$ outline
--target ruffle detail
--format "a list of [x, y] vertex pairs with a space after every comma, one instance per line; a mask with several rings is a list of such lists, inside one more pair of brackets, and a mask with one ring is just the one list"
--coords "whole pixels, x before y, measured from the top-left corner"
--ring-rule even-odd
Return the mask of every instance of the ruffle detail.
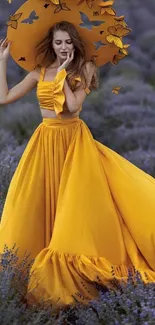
[[[54, 109], [57, 115], [58, 115], [63, 111], [63, 107], [65, 100], [65, 95], [63, 91], [64, 84], [67, 74], [66, 70], [64, 69], [60, 71], [59, 71], [56, 76], [54, 82]], [[60, 116], [59, 116], [60, 118], [62, 117]]]
[[60, 114], [64, 109], [65, 95], [63, 91], [64, 84], [67, 73], [65, 69], [64, 69], [60, 71], [59, 71], [55, 77], [53, 81], [47, 81], [41, 80], [38, 82], [37, 89], [37, 95], [40, 107], [40, 108], [44, 108], [49, 110], [53, 110], [55, 111], [57, 116], [61, 119], [61, 114]]
[[135, 274], [135, 269], [140, 273], [142, 278], [145, 283], [150, 282], [155, 282], [155, 272], [147, 269], [145, 270], [139, 270], [132, 266], [127, 267], [126, 265], [113, 265], [104, 258], [102, 257], [79, 255], [58, 252], [47, 248], [44, 248], [36, 258], [31, 270], [28, 291], [28, 300], [32, 302], [40, 300], [44, 296], [44, 302], [48, 302], [58, 306], [63, 306], [69, 304], [74, 304], [77, 302], [87, 303], [91, 300], [97, 299], [98, 295], [97, 285], [103, 285], [109, 288], [114, 288], [113, 279], [127, 281], [128, 277], [129, 267], [132, 274]]

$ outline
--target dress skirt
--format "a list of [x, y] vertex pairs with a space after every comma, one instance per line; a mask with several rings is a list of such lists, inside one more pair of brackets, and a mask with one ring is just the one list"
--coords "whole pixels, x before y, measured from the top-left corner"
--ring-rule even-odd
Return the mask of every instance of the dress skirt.
[[112, 286], [111, 281], [114, 277], [119, 280], [126, 280], [129, 268], [137, 269], [140, 273], [144, 282], [155, 282], [155, 179], [109, 148], [94, 139], [86, 123], [78, 117], [68, 119], [44, 118], [32, 135], [21, 158], [10, 183], [3, 211], [0, 228], [0, 253], [2, 253], [5, 244], [11, 248], [15, 243], [18, 248], [19, 260], [23, 258], [25, 251], [30, 252], [34, 262], [30, 271], [27, 295], [29, 300], [37, 300], [41, 299], [52, 304], [61, 306], [73, 303], [77, 301], [86, 302], [96, 298], [97, 294], [96, 283], [100, 283], [108, 287]]

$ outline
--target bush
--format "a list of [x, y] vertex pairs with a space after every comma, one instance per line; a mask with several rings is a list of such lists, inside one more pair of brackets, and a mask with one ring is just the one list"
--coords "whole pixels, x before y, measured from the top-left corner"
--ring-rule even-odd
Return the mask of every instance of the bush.
[[155, 283], [149, 283], [145, 284], [142, 280], [140, 274], [135, 269], [135, 275], [133, 276], [130, 268], [127, 283], [122, 281], [118, 282], [114, 276], [113, 283], [114, 289], [109, 289], [101, 284], [95, 284], [99, 292], [99, 298], [91, 301], [86, 305], [78, 303], [74, 306], [66, 306], [58, 310], [39, 302], [32, 305], [28, 305], [26, 299], [26, 292], [29, 275], [29, 271], [33, 261], [29, 261], [29, 255], [25, 255], [22, 262], [19, 263], [18, 258], [18, 250], [15, 246], [11, 249], [5, 248], [0, 261], [0, 325], [20, 324], [29, 324], [64, 325], [74, 324], [81, 325], [97, 325], [101, 324], [110, 325], [150, 325], [155, 324]]

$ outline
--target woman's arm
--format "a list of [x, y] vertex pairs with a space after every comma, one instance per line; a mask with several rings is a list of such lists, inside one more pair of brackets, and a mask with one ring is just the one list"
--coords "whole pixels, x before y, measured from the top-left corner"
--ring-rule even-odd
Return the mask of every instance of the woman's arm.
[[[84, 89], [85, 88], [79, 88], [77, 91], [76, 89], [73, 93], [69, 86], [67, 80], [65, 80], [64, 86], [64, 90], [66, 103], [68, 108], [71, 113], [75, 113], [79, 110], [83, 103], [86, 97], [86, 93]], [[91, 63], [92, 62], [87, 62], [86, 67], [86, 75], [87, 85], [88, 89], [91, 83], [92, 77], [94, 73], [94, 68]]]
[[0, 60], [0, 102], [5, 100], [6, 97], [8, 92], [8, 87], [6, 77], [7, 61], [5, 60]]
[[17, 100], [22, 97], [27, 93], [33, 88], [36, 86], [37, 82], [37, 73], [35, 70], [35, 69], [28, 74], [22, 81], [9, 90], [8, 91], [8, 87], [6, 77], [6, 68], [7, 64], [6, 61], [0, 61], [0, 105], [3, 105], [11, 103]]

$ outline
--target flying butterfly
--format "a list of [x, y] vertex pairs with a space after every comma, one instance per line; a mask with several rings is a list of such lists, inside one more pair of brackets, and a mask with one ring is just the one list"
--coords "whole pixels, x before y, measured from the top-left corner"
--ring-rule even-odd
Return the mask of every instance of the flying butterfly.
[[94, 0], [80, 0], [77, 4], [77, 5], [81, 5], [84, 1], [86, 1], [86, 3], [89, 9], [91, 9], [93, 7], [94, 1]]
[[121, 86], [117, 86], [112, 89], [112, 93], [113, 93], [117, 95], [119, 94], [120, 89], [122, 89], [122, 87]]
[[81, 20], [84, 22], [80, 24], [81, 27], [86, 28], [90, 30], [92, 30], [92, 27], [95, 26], [99, 26], [104, 23], [106, 22], [104, 21], [96, 21], [98, 20], [94, 21], [92, 21], [94, 20], [90, 21], [88, 16], [85, 14], [81, 12], [80, 11], [81, 19]]
[[58, 5], [56, 5], [56, 9], [55, 9], [54, 13], [59, 13], [61, 10], [70, 11], [72, 10], [66, 6], [66, 3], [60, 3], [60, 1]]
[[39, 16], [37, 16], [35, 10], [33, 10], [30, 14], [28, 18], [27, 18], [20, 22], [23, 23], [32, 24], [34, 20], [35, 20], [39, 19]]
[[18, 21], [22, 15], [22, 13], [17, 13], [19, 14], [10, 15], [9, 17], [9, 21], [7, 21], [6, 25], [11, 27], [15, 29], [17, 29], [18, 25]]

